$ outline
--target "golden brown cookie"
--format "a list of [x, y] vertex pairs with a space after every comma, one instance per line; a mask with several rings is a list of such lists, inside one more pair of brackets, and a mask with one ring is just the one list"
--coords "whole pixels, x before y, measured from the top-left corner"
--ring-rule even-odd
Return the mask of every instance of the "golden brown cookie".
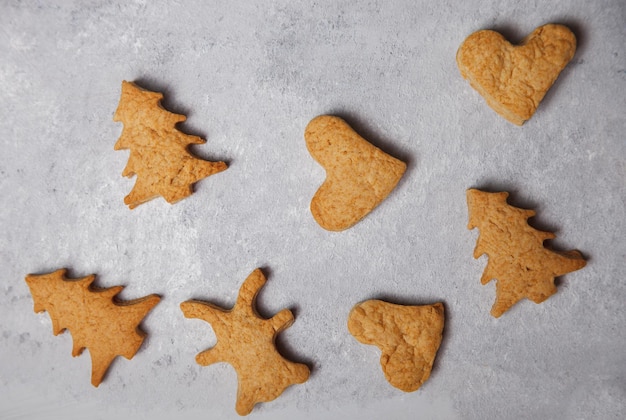
[[393, 304], [378, 300], [369, 300], [355, 306], [350, 312], [348, 322], [348, 328], [351, 334], [362, 344], [375, 345], [382, 351], [380, 362], [385, 376], [392, 386], [406, 392], [415, 391], [429, 378], [437, 351], [441, 343], [444, 324], [444, 307], [442, 303], [420, 306], [408, 306]]
[[226, 362], [232, 365], [237, 373], [239, 383], [237, 395], [236, 410], [240, 415], [246, 415], [250, 413], [257, 402], [267, 402], [276, 399], [288, 386], [305, 382], [309, 376], [309, 369], [306, 365], [289, 361], [280, 355], [275, 346], [276, 335], [293, 324], [294, 319], [291, 311], [284, 309], [270, 319], [264, 319], [257, 312], [255, 306], [256, 295], [267, 280], [260, 269], [256, 269], [250, 274], [241, 287], [236, 304], [232, 309], [226, 310], [202, 301], [190, 300], [181, 304], [181, 308], [186, 318], [198, 318], [210, 323], [217, 337], [217, 344], [212, 348], [199, 353], [196, 358], [197, 363], [204, 366], [220, 362]]
[[574, 55], [576, 48], [576, 37], [566, 26], [555, 24], [547, 24], [536, 29], [518, 46], [511, 45], [500, 33], [489, 30], [482, 30], [474, 33], [465, 40], [457, 52], [456, 60], [461, 74], [486, 100], [490, 107], [507, 120], [517, 125], [521, 125], [531, 118], [545, 94]]
[[115, 145], [114, 150], [130, 149], [130, 157], [122, 175], [126, 177], [137, 175], [137, 180], [129, 195], [123, 201], [132, 209], [160, 195], [169, 203], [174, 203], [192, 194], [192, 185], [201, 179], [227, 169], [226, 163], [205, 161], [194, 157], [187, 148], [192, 144], [202, 144], [206, 141], [198, 137], [185, 134], [176, 129], [176, 124], [186, 120], [185, 116], [168, 112], [161, 107], [162, 94], [145, 90], [130, 82], [124, 81], [122, 85], [122, 93], [119, 105], [113, 119], [125, 125], [121, 136]]
[[323, 228], [333, 231], [345, 230], [363, 218], [390, 194], [406, 170], [406, 163], [388, 155], [362, 138], [341, 118], [326, 115], [317, 117], [308, 124], [305, 130], [305, 139], [308, 150], [313, 157], [326, 171], [326, 179], [313, 197], [310, 207], [314, 218]]
[[539, 304], [556, 292], [554, 278], [585, 267], [586, 262], [579, 251], [574, 250], [562, 252], [553, 251], [544, 247], [544, 241], [555, 238], [553, 233], [536, 230], [529, 225], [527, 220], [535, 215], [534, 211], [517, 208], [507, 204], [508, 192], [491, 193], [469, 188], [467, 192], [467, 200], [469, 211], [469, 220], [468, 229], [479, 228], [480, 232], [474, 252], [474, 259], [484, 254], [488, 254], [488, 263], [480, 280], [483, 285], [496, 278], [496, 300], [491, 310], [493, 316], [498, 317], [521, 299], [527, 298]]
[[103, 289], [92, 285], [95, 279], [94, 275], [76, 279], [65, 278], [66, 270], [61, 269], [52, 273], [39, 275], [31, 274], [25, 277], [34, 301], [34, 309], [36, 313], [47, 311], [52, 321], [54, 336], [66, 330], [70, 330], [73, 340], [72, 356], [79, 356], [86, 347], [89, 351], [92, 362], [91, 383], [96, 387], [100, 384], [114, 358], [119, 355], [131, 360], [141, 345], [146, 335], [139, 327], [140, 322], [159, 301], [160, 297], [154, 294], [131, 301], [120, 301], [115, 297], [124, 287], [119, 286]]

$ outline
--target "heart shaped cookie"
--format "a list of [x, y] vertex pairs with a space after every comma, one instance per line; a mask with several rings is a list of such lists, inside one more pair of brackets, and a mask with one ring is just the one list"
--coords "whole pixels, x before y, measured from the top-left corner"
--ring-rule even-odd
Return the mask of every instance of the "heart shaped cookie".
[[338, 117], [325, 115], [314, 118], [305, 128], [305, 139], [308, 150], [315, 160], [325, 168], [327, 177], [312, 199], [310, 208], [314, 218], [323, 228], [333, 231], [345, 230], [355, 224], [382, 202], [394, 188], [406, 170], [405, 163], [385, 153], [362, 138], [343, 120]]
[[456, 59], [462, 77], [470, 82], [471, 86], [479, 92], [496, 112], [512, 123], [520, 125], [531, 118], [545, 94], [574, 55], [576, 48], [576, 37], [566, 26], [555, 24], [547, 24], [536, 29], [518, 46], [511, 45], [500, 33], [489, 30], [481, 30], [470, 35], [459, 48]]
[[419, 306], [407, 306], [394, 304], [378, 300], [368, 300], [357, 305], [351, 310], [348, 320], [348, 328], [351, 334], [362, 344], [375, 345], [381, 350], [380, 362], [385, 376], [391, 385], [406, 392], [414, 392], [429, 378], [436, 355], [441, 342], [445, 319], [444, 314], [444, 307], [442, 303]]

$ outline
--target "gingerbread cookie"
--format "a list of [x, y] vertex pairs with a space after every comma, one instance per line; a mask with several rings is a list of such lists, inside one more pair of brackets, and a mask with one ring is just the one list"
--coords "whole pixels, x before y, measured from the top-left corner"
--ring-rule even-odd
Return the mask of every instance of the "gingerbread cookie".
[[236, 410], [240, 415], [248, 415], [256, 403], [272, 401], [278, 397], [288, 386], [305, 382], [309, 376], [309, 369], [306, 365], [289, 361], [280, 355], [275, 346], [275, 338], [282, 331], [292, 325], [294, 319], [291, 311], [285, 309], [269, 319], [261, 318], [255, 308], [256, 295], [267, 280], [260, 269], [256, 269], [250, 274], [241, 287], [236, 304], [232, 309], [226, 310], [205, 302], [193, 300], [181, 303], [181, 308], [186, 318], [198, 318], [210, 323], [217, 337], [217, 344], [212, 348], [199, 353], [196, 358], [197, 363], [204, 366], [219, 362], [227, 362], [235, 368], [239, 382], [237, 395]]
[[351, 334], [362, 344], [375, 345], [382, 351], [380, 362], [385, 376], [391, 385], [405, 392], [415, 391], [429, 378], [437, 351], [441, 343], [444, 324], [444, 308], [442, 303], [420, 306], [407, 306], [394, 304], [378, 300], [369, 300], [355, 306], [350, 313], [348, 321], [348, 328]]
[[517, 125], [521, 125], [531, 118], [545, 94], [574, 55], [576, 48], [576, 38], [568, 28], [562, 25], [548, 24], [535, 29], [519, 46], [512, 45], [499, 33], [489, 30], [482, 30], [472, 34], [464, 41], [457, 53], [456, 60], [461, 74], [485, 99], [490, 107], [507, 120]]
[[315, 160], [325, 168], [327, 177], [312, 199], [310, 207], [314, 218], [323, 228], [333, 231], [345, 230], [355, 224], [369, 213], [387, 197], [394, 188], [406, 170], [406, 163], [390, 156], [368, 142], [356, 133], [345, 121], [337, 116], [318, 116], [308, 124], [305, 130], [305, 139], [308, 150]]
[[66, 270], [62, 268], [52, 273], [40, 275], [27, 275], [26, 280], [34, 300], [34, 309], [36, 313], [47, 311], [52, 321], [54, 336], [67, 329], [71, 332], [73, 343], [72, 356], [79, 356], [84, 349], [88, 348], [92, 363], [91, 383], [97, 388], [115, 357], [119, 355], [131, 360], [141, 345], [146, 335], [138, 326], [147, 313], [159, 302], [160, 297], [154, 294], [131, 301], [120, 301], [115, 297], [124, 287], [119, 286], [103, 289], [93, 286], [95, 275], [74, 279], [65, 278]]
[[555, 238], [553, 233], [536, 230], [529, 225], [527, 220], [535, 215], [535, 211], [517, 208], [507, 204], [508, 192], [491, 193], [469, 188], [467, 192], [467, 200], [469, 211], [468, 229], [478, 228], [480, 232], [474, 252], [474, 259], [484, 254], [488, 254], [488, 263], [480, 280], [483, 285], [496, 278], [496, 300], [490, 312], [495, 317], [499, 317], [519, 300], [527, 298], [539, 304], [556, 292], [555, 277], [583, 268], [586, 262], [580, 252], [575, 250], [562, 252], [554, 251], [544, 247], [544, 241]]
[[122, 85], [122, 93], [119, 105], [115, 113], [114, 120], [124, 123], [124, 128], [121, 136], [115, 145], [114, 150], [130, 149], [130, 157], [122, 175], [126, 177], [137, 175], [136, 184], [123, 201], [132, 209], [143, 203], [159, 196], [164, 197], [167, 202], [174, 203], [192, 194], [192, 185], [199, 180], [227, 169], [226, 162], [211, 162], [199, 159], [193, 156], [188, 149], [191, 144], [202, 144], [206, 142], [199, 137], [185, 134], [176, 128], [176, 124], [186, 120], [185, 116], [168, 112], [161, 107], [162, 94], [145, 90], [130, 82], [124, 81]]

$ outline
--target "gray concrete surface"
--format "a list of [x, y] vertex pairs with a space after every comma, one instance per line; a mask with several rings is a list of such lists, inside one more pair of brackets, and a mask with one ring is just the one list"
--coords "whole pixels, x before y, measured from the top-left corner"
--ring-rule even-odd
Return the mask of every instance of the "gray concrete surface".
[[[1, 2], [0, 14], [0, 417], [8, 419], [171, 419], [235, 418], [236, 374], [227, 364], [199, 367], [194, 355], [216, 342], [209, 325], [183, 318], [179, 303], [193, 297], [231, 306], [244, 279], [255, 267], [264, 267], [269, 280], [259, 297], [260, 312], [267, 318], [285, 307], [294, 310], [296, 321], [277, 342], [283, 353], [312, 367], [310, 381], [290, 388], [276, 401], [258, 405], [250, 418], [605, 419], [626, 418], [626, 231], [626, 7], [623, 1], [355, 1], [165, 2], [163, 1]], [[511, 191], [513, 204], [537, 210], [534, 226], [557, 232], [554, 248], [581, 250], [588, 259], [587, 267], [560, 279], [558, 293], [540, 305], [525, 300], [496, 320], [489, 315], [496, 285], [479, 283], [486, 260], [471, 258], [478, 232], [467, 230], [466, 189], [472, 187]], [[97, 273], [100, 286], [123, 284], [125, 300], [156, 292], [164, 298], [142, 323], [149, 336], [132, 362], [118, 357], [99, 389], [89, 385], [90, 355], [71, 358], [71, 334], [53, 336], [49, 314], [35, 314], [24, 275], [51, 271], [67, 266], [74, 277]], [[120, 177], [129, 153], [112, 149], [123, 128], [112, 120], [124, 79], [165, 93], [164, 107], [189, 116], [180, 129], [207, 138], [207, 143], [192, 149], [201, 158], [229, 161], [229, 170], [197, 183], [194, 195], [172, 206], [159, 198], [130, 211], [122, 202], [135, 180]], [[459, 75], [454, 54], [466, 35], [490, 27], [517, 42], [539, 25], [551, 22], [569, 24], [579, 39], [578, 51], [532, 119], [520, 129], [497, 116]], [[307, 207], [325, 174], [305, 149], [303, 129], [314, 116], [330, 113], [342, 116], [367, 140], [409, 163], [407, 173], [392, 194], [363, 221], [344, 233], [327, 233], [315, 223]], [[416, 393], [404, 394], [387, 384], [378, 365], [378, 350], [358, 343], [347, 333], [346, 320], [351, 306], [370, 297], [411, 304], [445, 302], [447, 319], [444, 339], [430, 380]]]

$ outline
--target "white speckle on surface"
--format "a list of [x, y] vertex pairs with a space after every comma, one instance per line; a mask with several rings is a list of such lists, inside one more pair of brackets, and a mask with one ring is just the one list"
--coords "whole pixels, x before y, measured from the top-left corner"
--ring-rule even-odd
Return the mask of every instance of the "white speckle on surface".
[[[194, 355], [216, 343], [209, 324], [184, 318], [178, 304], [192, 297], [231, 307], [244, 280], [255, 267], [263, 267], [269, 280], [258, 296], [259, 312], [267, 318], [287, 307], [295, 313], [295, 324], [279, 335], [278, 346], [288, 358], [311, 366], [310, 381], [290, 387], [275, 401], [258, 405], [250, 416], [260, 419], [389, 418], [461, 419], [626, 418], [626, 316], [622, 306], [626, 298], [626, 76], [626, 6], [622, 0], [531, 2], [479, 0], [430, 2], [275, 1], [262, 3], [211, 0], [181, 3], [162, 1], [25, 2], [5, 1], [0, 6], [0, 282], [0, 418], [58, 418], [209, 419], [239, 418], [234, 409], [238, 382], [234, 370], [224, 363], [201, 368]], [[467, 230], [466, 188], [510, 191], [513, 204], [538, 211], [532, 223], [558, 235], [550, 244], [559, 249], [580, 249], [589, 265], [560, 279], [557, 293], [540, 305], [523, 300], [497, 320], [488, 315], [495, 296], [493, 284], [479, 284], [487, 260], [471, 258], [478, 232]], [[163, 298], [141, 325], [149, 335], [132, 361], [117, 357], [100, 388], [91, 387], [89, 353], [72, 359], [70, 332], [54, 337], [48, 313], [35, 314], [24, 276], [65, 267], [76, 277], [95, 273], [100, 286], [124, 285], [124, 300], [156, 292]], [[119, 99], [122, 79], [165, 93], [164, 108], [189, 117], [178, 128], [208, 140], [192, 149], [200, 158], [228, 161], [228, 170], [197, 182], [193, 195], [171, 206], [160, 197], [131, 211], [122, 201], [136, 180], [121, 177], [129, 153], [112, 150], [122, 128], [112, 120]], [[526, 125], [517, 127], [497, 116], [460, 75], [455, 62], [456, 49], [467, 36], [478, 29], [497, 29], [517, 42], [536, 27], [549, 22], [568, 24], [579, 39], [578, 51]], [[391, 195], [352, 229], [338, 233], [326, 232], [315, 223], [309, 211], [310, 200], [324, 178], [324, 171], [307, 152], [303, 136], [305, 124], [319, 114], [335, 114], [345, 118], [362, 137], [408, 164], [407, 172]], [[381, 372], [377, 349], [359, 344], [347, 333], [347, 315], [354, 304], [374, 297], [405, 304], [445, 303], [445, 334], [430, 379], [416, 393], [404, 394], [389, 385]]]

